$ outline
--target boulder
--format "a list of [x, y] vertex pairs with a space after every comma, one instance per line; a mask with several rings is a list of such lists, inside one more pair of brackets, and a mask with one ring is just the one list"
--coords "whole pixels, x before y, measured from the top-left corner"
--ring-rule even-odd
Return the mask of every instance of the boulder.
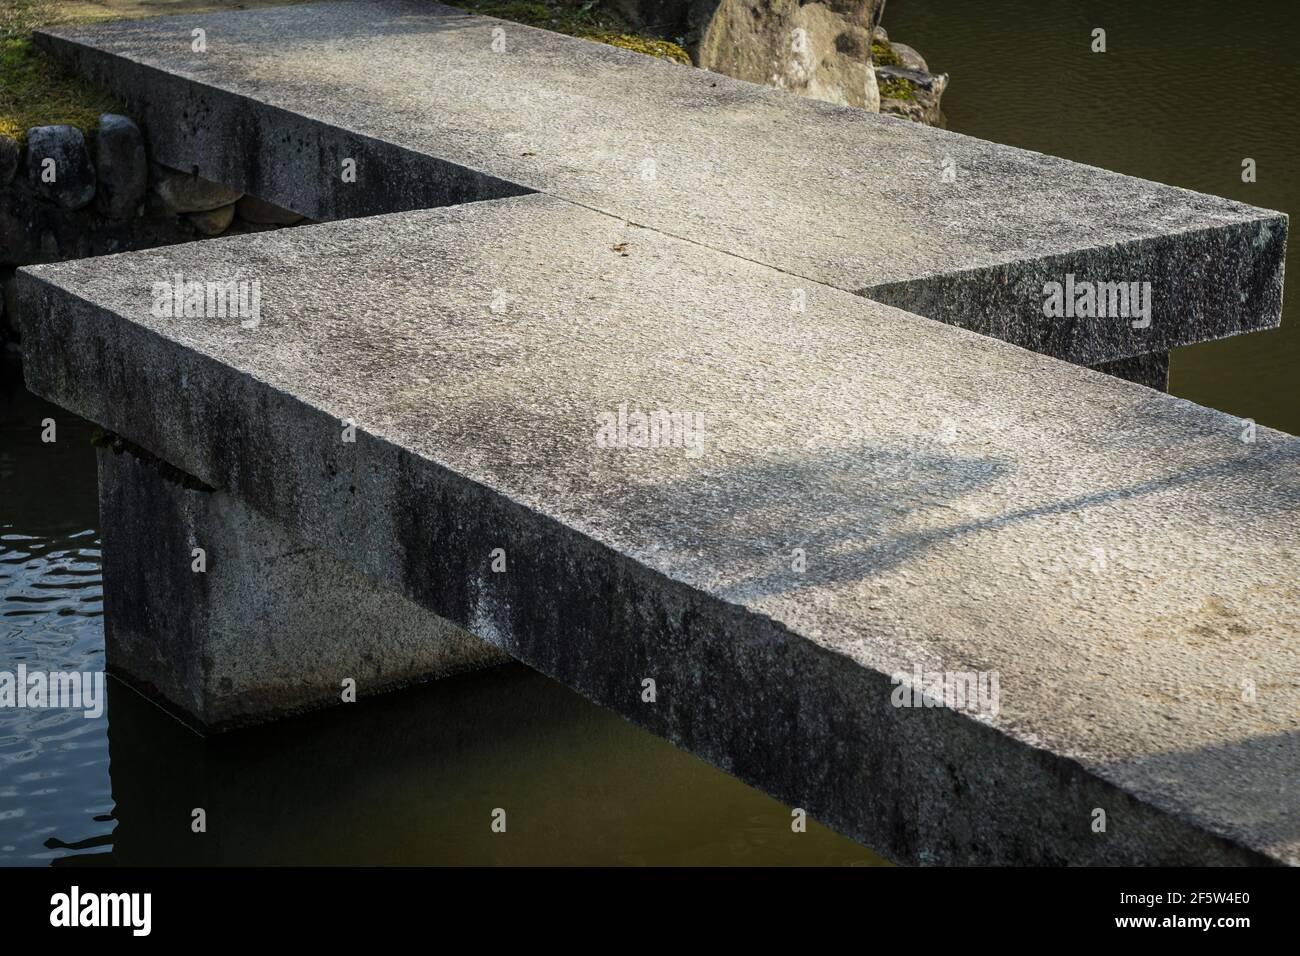
[[96, 169], [98, 181], [97, 209], [109, 218], [122, 219], [133, 217], [139, 210], [145, 197], [148, 178], [148, 164], [143, 136], [138, 126], [128, 117], [112, 114], [103, 114], [100, 119], [96, 148]]
[[694, 53], [696, 65], [740, 79], [767, 84], [807, 97], [872, 110], [879, 110], [879, 94], [871, 62], [870, 39], [883, 5], [879, 0], [852, 0], [830, 3], [798, 3], [793, 0], [719, 0], [703, 23]]
[[88, 205], [94, 197], [96, 188], [95, 173], [82, 132], [75, 127], [67, 125], [33, 127], [28, 132], [27, 159], [27, 178], [36, 195], [53, 202], [65, 209], [74, 210]]
[[881, 96], [881, 112], [902, 117], [926, 125], [937, 126], [942, 125], [941, 98], [948, 82], [948, 74], [938, 74], [892, 66], [881, 66], [876, 68]]
[[203, 212], [214, 210], [235, 203], [244, 193], [194, 175], [158, 166], [154, 191], [167, 211], [173, 214]]
[[213, 209], [190, 213], [186, 216], [202, 236], [216, 236], [225, 231], [232, 223], [235, 213], [235, 203], [230, 204]]
[[268, 202], [252, 195], [246, 194], [236, 202], [236, 214], [247, 223], [274, 225], [294, 225], [303, 219], [302, 215]]
[[696, 66], [747, 81], [775, 86], [807, 97], [873, 110], [879, 109], [879, 95], [871, 62], [870, 41], [883, 9], [885, 0], [836, 0], [804, 2], [797, 0], [612, 0], [613, 9], [639, 31], [681, 39]]
[[888, 47], [899, 60], [899, 65], [905, 68], [930, 73], [927, 63], [918, 51], [908, 45], [897, 42], [889, 42]]
[[942, 125], [940, 99], [949, 79], [946, 74], [932, 74], [924, 57], [907, 44], [892, 42], [880, 22], [885, 0], [624, 0], [606, 0], [604, 8], [620, 17], [632, 31], [681, 41], [696, 66], [744, 80], [775, 86], [803, 96], [901, 116], [930, 125]]

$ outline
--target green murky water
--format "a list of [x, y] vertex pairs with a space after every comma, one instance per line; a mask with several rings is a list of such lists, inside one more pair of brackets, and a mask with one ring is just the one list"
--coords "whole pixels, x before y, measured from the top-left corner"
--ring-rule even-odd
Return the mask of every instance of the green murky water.
[[[1300, 130], [1295, 111], [1300, 89], [1300, 5], [1291, 0], [1140, 2], [1132, 0], [888, 0], [883, 21], [891, 38], [918, 48], [932, 69], [952, 77], [943, 105], [950, 130], [1289, 213], [1300, 207]], [[1297, 240], [1291, 239], [1282, 329], [1179, 349], [1172, 355], [1170, 389], [1174, 394], [1295, 434], [1300, 433], [1300, 305], [1295, 288]], [[1241, 180], [1243, 158], [1256, 159], [1258, 180], [1248, 185]], [[1092, 30], [1106, 30], [1107, 53], [1091, 53]]]
[[[262, 728], [202, 741], [136, 694], [110, 680], [106, 714], [94, 720], [66, 710], [0, 709], [0, 864], [424, 864], [877, 865], [881, 859], [813, 822], [802, 835], [791, 832], [791, 810], [521, 666], [501, 668]], [[104, 661], [95, 466], [89, 425], [21, 389], [15, 364], [6, 364], [0, 389], [0, 670], [100, 670]], [[191, 812], [197, 806], [207, 811], [207, 834], [191, 834]], [[489, 824], [494, 808], [506, 810], [506, 834], [494, 834]], [[57, 421], [57, 442], [41, 443], [41, 421]]]

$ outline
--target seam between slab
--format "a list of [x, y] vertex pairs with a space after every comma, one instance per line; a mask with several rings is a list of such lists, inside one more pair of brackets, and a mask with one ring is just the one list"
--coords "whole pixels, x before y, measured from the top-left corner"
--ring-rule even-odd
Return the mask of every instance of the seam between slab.
[[[683, 235], [673, 230], [633, 219], [611, 210], [489, 172], [459, 161], [445, 158], [368, 133], [350, 129], [308, 112], [274, 104], [216, 81], [168, 69], [113, 50], [107, 50], [79, 37], [65, 37], [55, 30], [36, 31], [38, 37], [80, 49], [89, 55], [107, 57], [170, 80], [221, 93], [253, 107], [272, 110], [305, 120], [334, 135], [354, 137], [407, 153], [427, 161], [521, 189], [523, 193], [544, 195], [698, 247], [766, 268], [799, 281], [851, 294], [926, 320], [971, 332], [985, 338], [1001, 338], [972, 329], [958, 321], [927, 316], [873, 297], [870, 292], [887, 287], [914, 283], [923, 288], [928, 282], [950, 282], [1000, 269], [1026, 267], [1060, 257], [1075, 256], [1150, 242], [1201, 234], [1210, 235], [1252, 223], [1262, 224], [1280, 220], [1285, 231], [1289, 221], [1286, 214], [1225, 200], [1250, 217], [1211, 226], [1190, 226], [1098, 245], [1077, 244], [1049, 254], [1025, 258], [1000, 258], [984, 264], [945, 272], [938, 271], [856, 287], [846, 286], [815, 277], [702, 240]], [[1280, 314], [1277, 323], [1249, 328], [1234, 328], [1214, 337], [1195, 341], [1210, 341], [1278, 327]], [[1129, 358], [1158, 353], [1189, 343], [1176, 343], [1119, 357]], [[1073, 161], [1001, 144], [994, 145], [1063, 163]], [[497, 23], [496, 19], [447, 7], [442, 8], [465, 16], [451, 19], [480, 19]], [[419, 206], [408, 209], [387, 209], [387, 213], [418, 211], [438, 206]], [[526, 30], [558, 37], [565, 35], [525, 25]], [[466, 200], [458, 205], [494, 201], [503, 196]], [[1201, 195], [1183, 188], [1159, 184], [1164, 188], [1177, 189], [1190, 196]], [[735, 80], [744, 86], [765, 90], [764, 86]], [[1084, 364], [1059, 356], [1048, 356], [1073, 364]], [[1094, 167], [1087, 167], [1112, 175], [1124, 175]], [[1038, 351], [1014, 342], [1006, 342], [1015, 347]], [[950, 133], [968, 139], [975, 139], [962, 134]], [[979, 317], [963, 315], [968, 321]], [[772, 96], [780, 95], [781, 91], [772, 90]]]

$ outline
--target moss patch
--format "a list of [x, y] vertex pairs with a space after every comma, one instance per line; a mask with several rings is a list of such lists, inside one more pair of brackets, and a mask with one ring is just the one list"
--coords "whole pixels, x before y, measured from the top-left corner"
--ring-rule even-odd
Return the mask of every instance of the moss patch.
[[871, 48], [873, 60], [876, 65], [885, 66], [902, 66], [901, 58], [894, 52], [890, 46], [878, 40], [872, 43]]
[[625, 34], [601, 33], [576, 34], [587, 39], [631, 50], [636, 52], [685, 65], [691, 65], [690, 57], [682, 47], [670, 41]]
[[54, 20], [53, 6], [45, 0], [0, 0], [0, 134], [23, 142], [28, 128], [40, 125], [72, 125], [92, 133], [97, 126], [99, 115], [105, 112], [121, 112], [121, 104], [111, 96], [64, 71], [56, 62], [34, 47], [30, 37], [32, 29]]
[[590, 0], [584, 3], [556, 2], [515, 2], [501, 3], [488, 0], [459, 0], [456, 5], [477, 13], [611, 45], [685, 65], [691, 65], [690, 57], [680, 45], [667, 40], [629, 33], [626, 22], [601, 6], [600, 0]]
[[892, 99], [906, 101], [915, 101], [916, 97], [913, 85], [907, 79], [899, 77], [889, 77], [880, 79], [879, 88], [882, 99]]

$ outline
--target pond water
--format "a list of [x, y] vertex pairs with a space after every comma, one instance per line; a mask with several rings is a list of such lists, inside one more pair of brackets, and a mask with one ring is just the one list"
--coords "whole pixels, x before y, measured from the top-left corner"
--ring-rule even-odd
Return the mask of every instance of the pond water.
[[[66, 711], [0, 710], [0, 864], [135, 863], [488, 863], [880, 865], [879, 857], [811, 822], [807, 834], [790, 833], [790, 810], [524, 668], [510, 666], [203, 742], [124, 687], [110, 681], [107, 714], [94, 720]], [[1231, 7], [1204, 0], [1159, 5], [1107, 0], [1079, 4], [1024, 1], [890, 0], [885, 21], [892, 37], [917, 47], [935, 69], [953, 76], [944, 109], [950, 129], [1287, 212], [1300, 190], [1292, 159], [1300, 153], [1300, 130], [1290, 112], [1300, 88], [1295, 56], [1300, 7], [1286, 0], [1263, 0]], [[95, 468], [89, 425], [27, 394], [10, 363], [0, 386], [0, 669], [97, 670], [104, 666]], [[1300, 320], [1289, 307], [1282, 330], [1179, 350], [1172, 359], [1172, 392], [1293, 433], [1300, 432]], [[492, 835], [489, 814], [496, 806], [508, 809], [508, 835]], [[207, 811], [208, 833], [192, 837], [189, 816], [196, 805]], [[58, 442], [42, 443], [40, 422], [49, 416], [58, 422]], [[1095, 27], [1107, 30], [1107, 54], [1088, 50]], [[1258, 182], [1241, 183], [1241, 160], [1256, 159]]]
[[[919, 49], [933, 71], [950, 73], [951, 83], [942, 103], [950, 130], [1027, 149], [1289, 213], [1300, 207], [1300, 125], [1295, 118], [1300, 85], [1300, 5], [1291, 0], [1140, 2], [1133, 0], [995, 0], [888, 0], [883, 21], [891, 37]], [[1294, 287], [1286, 289], [1282, 329], [1175, 350], [1171, 363], [1170, 390], [1176, 395], [1300, 435], [1300, 314]], [[1242, 183], [1242, 161], [1249, 157], [1257, 162], [1257, 182]], [[1092, 30], [1106, 30], [1106, 53], [1092, 53]], [[1294, 278], [1297, 240], [1289, 243], [1287, 273]]]
[[[441, 682], [327, 712], [203, 741], [124, 686], [109, 680], [107, 711], [95, 720], [77, 711], [0, 708], [0, 865], [90, 864], [442, 864], [881, 865], [880, 857], [810, 820], [806, 834], [792, 833], [790, 809], [523, 667], [510, 666]], [[6, 362], [0, 397], [0, 670], [97, 671], [104, 661], [95, 464], [90, 425], [23, 390], [16, 364]], [[199, 806], [207, 812], [207, 834], [190, 834], [191, 811]], [[491, 812], [506, 808], [507, 833], [491, 833]], [[41, 442], [41, 422], [55, 419], [57, 441]]]

